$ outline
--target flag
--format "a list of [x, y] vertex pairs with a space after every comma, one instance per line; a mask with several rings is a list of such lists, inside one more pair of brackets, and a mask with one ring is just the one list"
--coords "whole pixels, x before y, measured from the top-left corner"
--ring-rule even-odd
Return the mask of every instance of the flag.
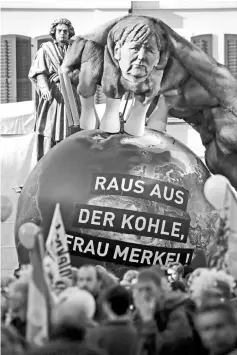
[[226, 256], [226, 260], [228, 268], [228, 270], [237, 281], [237, 195], [232, 188], [228, 185], [227, 185], [225, 198], [224, 211], [226, 221], [226, 225], [228, 230], [228, 251]]
[[71, 264], [70, 255], [68, 248], [67, 240], [64, 226], [60, 210], [60, 206], [57, 202], [55, 209], [48, 237], [46, 243], [46, 249], [48, 253], [54, 261], [56, 265], [57, 273], [56, 278], [65, 277], [71, 280], [72, 276]]
[[43, 345], [48, 338], [49, 334], [50, 318], [50, 310], [52, 305], [51, 302], [50, 293], [45, 277], [43, 266], [43, 253], [44, 243], [42, 234], [37, 234], [35, 237], [35, 241], [34, 248], [30, 252], [30, 257], [32, 266], [32, 270], [29, 282], [28, 298], [27, 313], [27, 325], [26, 336], [27, 340], [30, 344], [39, 345], [37, 346]]

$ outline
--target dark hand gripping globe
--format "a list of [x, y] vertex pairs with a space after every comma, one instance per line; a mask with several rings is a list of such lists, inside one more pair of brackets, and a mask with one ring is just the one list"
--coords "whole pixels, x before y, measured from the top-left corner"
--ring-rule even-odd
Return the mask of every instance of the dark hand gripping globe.
[[190, 263], [196, 248], [203, 248], [208, 256], [210, 240], [216, 231], [217, 214], [208, 203], [203, 194], [203, 186], [209, 175], [207, 168], [197, 156], [183, 144], [167, 134], [147, 129], [143, 137], [134, 137], [124, 133], [112, 135], [98, 130], [79, 132], [68, 138], [52, 149], [36, 166], [26, 182], [19, 198], [15, 230], [16, 245], [20, 264], [29, 262], [28, 251], [19, 243], [18, 230], [24, 222], [33, 222], [42, 227], [46, 240], [48, 234], [56, 203], [60, 203], [60, 208], [67, 235], [72, 264], [77, 267], [83, 264], [100, 264], [118, 273], [130, 268], [156, 264], [164, 265], [172, 261]]

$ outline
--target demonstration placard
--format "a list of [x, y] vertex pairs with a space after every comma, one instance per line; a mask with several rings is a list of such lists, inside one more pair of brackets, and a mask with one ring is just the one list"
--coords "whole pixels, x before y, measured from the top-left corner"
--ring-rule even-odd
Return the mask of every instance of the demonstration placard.
[[144, 236], [183, 243], [186, 243], [188, 237], [190, 222], [190, 220], [181, 218], [135, 211], [90, 205], [82, 204], [78, 204], [75, 208], [73, 220], [73, 228], [83, 228], [109, 231]]
[[95, 237], [78, 233], [74, 235], [67, 234], [67, 242], [71, 255], [76, 255], [92, 259], [99, 260], [132, 267], [140, 267], [158, 264], [162, 266], [166, 266], [171, 262], [179, 262], [183, 264], [188, 264], [191, 262], [193, 254], [193, 249], [186, 249], [158, 247], [125, 242], [113, 239], [114, 240], [99, 237]]
[[71, 279], [72, 275], [70, 255], [67, 242], [66, 235], [62, 218], [60, 211], [60, 205], [56, 203], [56, 205], [48, 237], [46, 243], [46, 249], [48, 253], [54, 261], [57, 266], [58, 277], [67, 277]]
[[189, 192], [184, 188], [168, 182], [164, 181], [147, 178], [141, 178], [137, 176], [130, 175], [124, 174], [117, 174], [104, 173], [100, 174], [93, 174], [92, 178], [91, 191], [92, 194], [115, 195], [120, 195], [132, 197], [140, 198], [157, 202], [177, 208], [183, 211], [186, 211], [188, 202]]

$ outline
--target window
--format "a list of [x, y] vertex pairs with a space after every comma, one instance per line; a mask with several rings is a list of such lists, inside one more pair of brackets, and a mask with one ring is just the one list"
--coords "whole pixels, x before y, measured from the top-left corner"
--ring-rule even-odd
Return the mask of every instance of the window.
[[1, 40], [1, 103], [9, 103], [14, 102], [27, 101], [32, 99], [32, 93], [31, 84], [28, 78], [28, 75], [31, 63], [31, 38], [29, 37], [17, 35], [2, 35]]
[[225, 40], [224, 38], [225, 46], [224, 48], [225, 52], [225, 65], [233, 75], [237, 78], [237, 34], [225, 34]]
[[193, 43], [210, 56], [212, 56], [213, 49], [212, 46], [213, 38], [212, 34], [203, 34], [205, 35], [200, 35], [191, 37], [191, 42]]
[[16, 39], [16, 61], [17, 83], [17, 102], [32, 100], [32, 92], [31, 83], [28, 77], [29, 69], [30, 71], [31, 61], [31, 38], [29, 37], [17, 36]]

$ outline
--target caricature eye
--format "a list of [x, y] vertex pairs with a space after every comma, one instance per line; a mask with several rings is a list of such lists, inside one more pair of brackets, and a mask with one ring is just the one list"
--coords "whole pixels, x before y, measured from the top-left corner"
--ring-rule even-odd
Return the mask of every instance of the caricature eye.
[[147, 49], [150, 53], [154, 53], [154, 48], [152, 47], [147, 47]]
[[130, 47], [130, 50], [135, 52], [139, 51], [139, 47], [137, 46], [132, 46], [134, 47]]

